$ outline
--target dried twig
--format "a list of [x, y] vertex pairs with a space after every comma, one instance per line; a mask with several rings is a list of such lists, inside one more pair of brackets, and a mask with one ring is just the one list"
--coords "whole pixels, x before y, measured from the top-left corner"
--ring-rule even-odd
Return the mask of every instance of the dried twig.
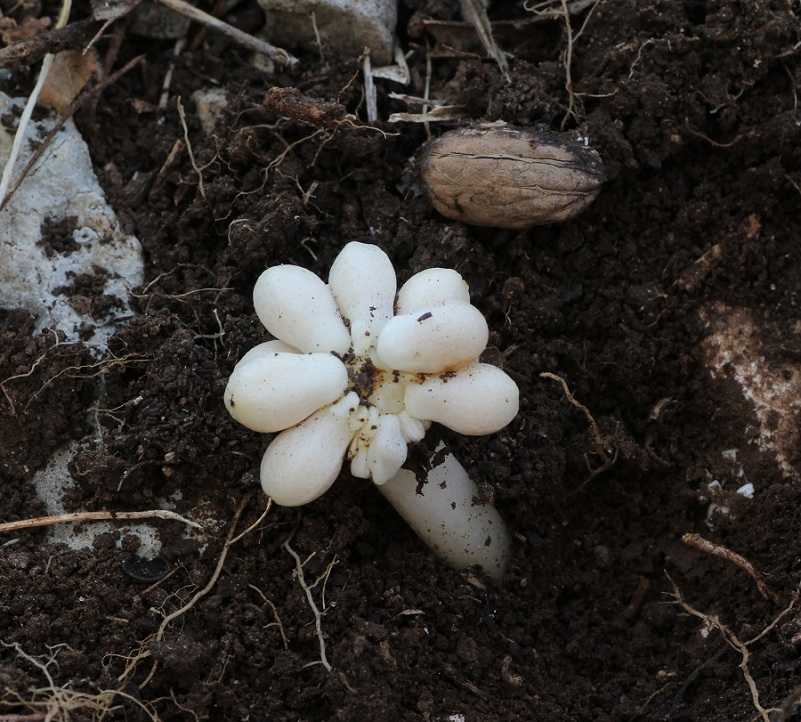
[[364, 85], [364, 93], [367, 119], [369, 123], [374, 123], [378, 120], [377, 97], [375, 85], [372, 73], [371, 61], [368, 48], [366, 48], [362, 55], [362, 65]]
[[65, 523], [82, 523], [96, 521], [124, 521], [155, 518], [178, 521], [194, 528], [202, 528], [201, 525], [174, 512], [166, 510], [148, 510], [150, 511], [126, 512], [105, 511], [68, 513], [34, 518], [4, 523], [0, 523], [0, 533]]
[[159, 124], [163, 123], [165, 114], [167, 110], [169, 102], [170, 92], [176, 61], [181, 55], [187, 43], [187, 39], [185, 35], [176, 39], [163, 79], [161, 91], [157, 107], [158, 119]]
[[54, 54], [69, 49], [80, 49], [90, 40], [99, 24], [96, 20], [88, 19], [71, 23], [63, 27], [52, 29], [30, 38], [26, 38], [4, 48], [0, 49], [0, 69], [7, 67], [38, 62], [47, 54]]
[[[8, 189], [6, 195], [0, 194], [0, 211], [8, 204], [24, 179], [49, 146], [53, 139], [69, 118], [71, 118], [84, 103], [90, 99], [96, 97], [104, 90], [137, 65], [145, 56], [138, 56], [130, 61], [123, 67], [90, 89], [84, 89], [61, 114], [45, 137], [40, 143], [20, 173], [18, 178]], [[23, 129], [21, 120], [15, 138], [20, 137], [20, 133]]]
[[[55, 57], [54, 53], [48, 53], [44, 57], [35, 86], [27, 100], [19, 120], [17, 131], [6, 163], [0, 181], [0, 211], [5, 206], [17, 159], [25, 141], [27, 126], [31, 119], [33, 111]], [[64, 27], [67, 23], [71, 7], [71, 0], [64, 0], [55, 27], [59, 29]]]
[[761, 595], [767, 600], [778, 603], [781, 599], [763, 580], [753, 564], [744, 557], [721, 545], [716, 544], [701, 537], [695, 533], [688, 533], [683, 535], [682, 542], [694, 548], [725, 560], [733, 564], [747, 573], [755, 582]]
[[155, 0], [160, 4], [179, 14], [203, 25], [224, 35], [233, 41], [252, 51], [260, 53], [281, 64], [289, 66], [295, 65], [299, 60], [285, 50], [272, 45], [240, 30], [191, 5], [183, 0]]
[[478, 36], [488, 55], [494, 59], [502, 73], [506, 82], [511, 82], [508, 64], [504, 54], [497, 44], [494, 38], [491, 25], [484, 4], [479, 0], [460, 0], [463, 15], [474, 27]]

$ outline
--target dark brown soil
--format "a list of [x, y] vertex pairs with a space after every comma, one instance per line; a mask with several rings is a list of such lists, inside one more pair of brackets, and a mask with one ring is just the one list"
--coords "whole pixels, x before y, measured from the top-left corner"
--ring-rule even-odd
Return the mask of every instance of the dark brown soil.
[[[110, 719], [319, 720], [616, 721], [801, 720], [795, 706], [801, 666], [801, 619], [794, 605], [801, 580], [799, 399], [801, 366], [799, 207], [801, 200], [801, 8], [789, 0], [655, 1], [603, 0], [572, 17], [574, 111], [571, 115], [563, 60], [568, 36], [562, 19], [544, 21], [509, 39], [511, 83], [489, 61], [474, 57], [434, 60], [430, 95], [466, 107], [472, 119], [573, 132], [587, 138], [605, 160], [609, 179], [596, 203], [574, 221], [520, 232], [473, 228], [444, 219], [403, 182], [407, 161], [427, 138], [422, 124], [367, 124], [357, 60], [300, 51], [298, 67], [268, 75], [248, 65], [249, 54], [211, 34], [176, 59], [167, 112], [156, 111], [173, 43], [124, 35], [115, 68], [142, 52], [146, 59], [77, 117], [110, 202], [146, 250], [146, 286], [136, 292], [135, 313], [111, 340], [109, 363], [99, 368], [82, 345], [57, 344], [52, 332], [33, 337], [31, 319], [16, 309], [0, 311], [0, 518], [10, 522], [44, 513], [30, 479], [69, 440], [84, 440], [73, 467], [72, 510], [143, 511], [180, 492], [176, 512], [226, 521], [205, 544], [185, 539], [181, 523], [158, 521], [171, 576], [132, 564], [135, 541], [104, 535], [90, 553], [47, 544], [44, 528], [4, 534], [0, 546], [0, 718], [43, 712], [48, 698], [62, 706], [55, 719], [91, 720], [102, 702]], [[469, 282], [475, 303], [489, 319], [494, 354], [521, 388], [521, 413], [505, 431], [486, 438], [443, 437], [505, 516], [516, 538], [510, 573], [502, 582], [445, 568], [410, 532], [369, 483], [345, 474], [321, 500], [299, 510], [273, 508], [256, 529], [229, 546], [218, 579], [192, 608], [160, 629], [161, 622], [211, 581], [227, 534], [245, 532], [266, 506], [257, 482], [259, 458], [269, 440], [234, 423], [221, 404], [224, 385], [238, 357], [267, 336], [253, 314], [249, 293], [266, 266], [296, 262], [324, 276], [344, 243], [375, 242], [389, 253], [401, 280], [434, 264], [455, 267]], [[458, 2], [404, 0], [399, 31], [414, 79], [407, 89], [379, 80], [379, 117], [408, 109], [388, 92], [424, 93], [426, 38], [418, 35], [422, 17], [455, 18]], [[295, 88], [312, 100], [340, 103], [356, 122], [326, 116], [318, 126], [283, 118], [264, 98], [272, 86]], [[202, 133], [189, 96], [210, 84], [226, 89], [228, 107], [212, 138]], [[290, 538], [319, 607], [330, 672], [321, 665], [313, 614], [284, 543]], [[689, 532], [738, 553], [754, 565], [767, 593], [737, 564], [681, 542]], [[188, 112], [189, 134], [205, 197], [185, 146], [164, 166], [184, 134], [175, 105], [179, 95]], [[543, 372], [558, 374], [597, 423], [600, 446], [587, 418]], [[519, 2], [495, 2], [491, 19], [531, 18]], [[755, 485], [753, 500], [735, 492], [747, 480]], [[51, 680], [22, 653], [48, 665]], [[63, 253], [64, 228], [51, 241]]]

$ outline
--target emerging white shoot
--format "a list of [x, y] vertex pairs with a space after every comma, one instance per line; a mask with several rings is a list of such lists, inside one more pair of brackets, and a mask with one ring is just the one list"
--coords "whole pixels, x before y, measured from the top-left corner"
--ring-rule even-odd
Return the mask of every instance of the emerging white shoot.
[[455, 270], [430, 269], [411, 277], [396, 295], [396, 277], [389, 257], [376, 246], [353, 242], [346, 245], [331, 267], [328, 285], [307, 269], [286, 265], [268, 268], [254, 287], [254, 307], [265, 328], [278, 339], [254, 347], [238, 362], [225, 391], [225, 404], [232, 416], [247, 427], [263, 433], [280, 432], [265, 452], [260, 471], [263, 490], [280, 505], [297, 506], [315, 500], [334, 483], [346, 458], [351, 462], [351, 474], [388, 487], [382, 491], [421, 537], [457, 568], [478, 563], [494, 575], [501, 575], [508, 551], [508, 535], [496, 511], [475, 501], [475, 489], [462, 468], [453, 458], [434, 468], [420, 495], [412, 472], [402, 471], [409, 443], [420, 441], [433, 421], [466, 435], [492, 434], [507, 425], [519, 411], [519, 394], [515, 383], [501, 369], [477, 362], [490, 334], [482, 314], [470, 304], [468, 286]]

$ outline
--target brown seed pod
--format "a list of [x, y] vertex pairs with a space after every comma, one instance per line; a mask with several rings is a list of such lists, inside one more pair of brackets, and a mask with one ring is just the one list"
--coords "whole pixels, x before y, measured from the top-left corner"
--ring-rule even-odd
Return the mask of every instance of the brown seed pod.
[[563, 221], [576, 215], [594, 200], [606, 178], [603, 164], [597, 152], [561, 134], [504, 125], [449, 131], [424, 149], [420, 164], [422, 178], [430, 199], [436, 210], [448, 218], [475, 225], [517, 229]]

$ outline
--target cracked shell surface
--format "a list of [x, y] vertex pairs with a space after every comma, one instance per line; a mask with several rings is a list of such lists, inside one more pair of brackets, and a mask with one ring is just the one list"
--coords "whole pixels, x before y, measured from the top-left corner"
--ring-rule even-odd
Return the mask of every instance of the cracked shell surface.
[[567, 135], [509, 126], [451, 130], [432, 143], [424, 152], [421, 163], [421, 174], [427, 193], [436, 210], [446, 217], [473, 225], [517, 229], [563, 221], [577, 215], [596, 198], [606, 177], [600, 155]]

